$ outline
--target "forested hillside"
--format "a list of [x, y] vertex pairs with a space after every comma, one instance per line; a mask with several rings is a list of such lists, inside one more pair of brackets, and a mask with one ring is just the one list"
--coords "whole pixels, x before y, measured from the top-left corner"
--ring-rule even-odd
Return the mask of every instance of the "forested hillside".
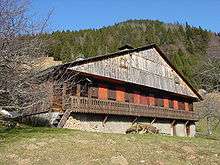
[[192, 27], [186, 23], [185, 25], [177, 24], [166, 24], [160, 21], [144, 20], [130, 20], [125, 22], [119, 23], [112, 26], [106, 27], [99, 29], [91, 29], [76, 31], [58, 31], [45, 35], [51, 41], [48, 55], [55, 57], [56, 60], [61, 60], [64, 62], [68, 62], [73, 60], [78, 57], [88, 57], [117, 51], [119, 47], [125, 44], [129, 44], [135, 47], [144, 46], [142, 45], [157, 43], [168, 56], [175, 66], [195, 85], [200, 84], [199, 80], [193, 77], [197, 73], [202, 60], [204, 60], [207, 55], [213, 57], [213, 51], [215, 57], [219, 57], [220, 38], [219, 36], [201, 28]]

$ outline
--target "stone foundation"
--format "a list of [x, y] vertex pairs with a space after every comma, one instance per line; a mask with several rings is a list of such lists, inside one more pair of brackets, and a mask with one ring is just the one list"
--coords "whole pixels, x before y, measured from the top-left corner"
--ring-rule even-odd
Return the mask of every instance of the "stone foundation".
[[[109, 115], [107, 118], [106, 115], [91, 114], [87, 114], [73, 113], [69, 118], [64, 126], [64, 128], [78, 129], [79, 130], [95, 132], [112, 133], [118, 133], [125, 134], [126, 130], [131, 127], [131, 125], [135, 123], [150, 124], [153, 120], [153, 118], [140, 117], [136, 119], [136, 117], [121, 116], [117, 116]], [[159, 129], [159, 133], [169, 135], [173, 136], [172, 135], [174, 134], [173, 129], [172, 125], [171, 127], [172, 120], [160, 119], [156, 119], [153, 125]], [[183, 122], [178, 122], [175, 126], [177, 136], [187, 136], [186, 134], [186, 130], [185, 123]], [[195, 124], [191, 124], [190, 127], [190, 136], [194, 136], [195, 134]]]

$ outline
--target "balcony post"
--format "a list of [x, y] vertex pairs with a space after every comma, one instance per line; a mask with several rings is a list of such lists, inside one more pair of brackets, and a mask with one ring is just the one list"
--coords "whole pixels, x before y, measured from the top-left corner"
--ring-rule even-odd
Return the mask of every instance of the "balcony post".
[[82, 85], [78, 84], [76, 86], [76, 96], [80, 97], [81, 90], [81, 86]]

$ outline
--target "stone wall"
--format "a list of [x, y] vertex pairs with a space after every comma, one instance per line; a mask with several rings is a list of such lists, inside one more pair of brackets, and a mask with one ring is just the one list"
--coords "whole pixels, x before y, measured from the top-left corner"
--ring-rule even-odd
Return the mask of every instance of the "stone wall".
[[181, 137], [187, 136], [186, 131], [185, 123], [180, 123], [182, 122], [178, 123], [175, 125], [176, 129], [175, 127], [176, 131], [176, 136], [183, 136]]
[[[120, 133], [124, 134], [127, 129], [131, 127], [132, 123], [134, 124], [134, 119], [135, 121], [136, 123], [149, 124], [152, 122], [153, 118], [139, 117], [136, 121], [135, 117], [117, 116], [111, 116], [109, 115], [105, 121], [105, 115], [85, 114], [73, 113], [69, 118], [64, 126], [64, 128], [78, 129], [79, 130], [95, 132], [114, 133]], [[173, 120], [167, 120], [157, 119], [152, 125], [158, 128], [160, 133], [163, 134], [169, 135], [173, 135], [173, 129], [171, 125], [172, 121]], [[176, 135], [179, 136], [186, 136], [186, 129], [184, 123], [180, 122], [176, 124]], [[194, 129], [193, 124], [190, 129]], [[194, 133], [192, 133], [193, 137]]]
[[[107, 118], [106, 115], [90, 114], [89, 114], [72, 113], [68, 120], [67, 121], [64, 126], [64, 128], [76, 129], [86, 131], [94, 132], [113, 133], [118, 133], [125, 134], [126, 130], [132, 126], [132, 124], [136, 123], [145, 124], [150, 124], [153, 120], [153, 118], [139, 117], [119, 116], [109, 115]], [[23, 122], [35, 126], [48, 126], [53, 127], [54, 125], [53, 124], [59, 114], [59, 112], [52, 112], [50, 113], [40, 114], [27, 117], [23, 119]], [[164, 134], [173, 136], [174, 132], [172, 125], [171, 127], [172, 120], [158, 119], [156, 119], [152, 125], [158, 129], [160, 134]], [[177, 121], [176, 120], [175, 129], [175, 135], [178, 136], [187, 136], [185, 122]], [[190, 135], [188, 136], [192, 137], [195, 136], [196, 131], [195, 127], [195, 123], [190, 123]]]

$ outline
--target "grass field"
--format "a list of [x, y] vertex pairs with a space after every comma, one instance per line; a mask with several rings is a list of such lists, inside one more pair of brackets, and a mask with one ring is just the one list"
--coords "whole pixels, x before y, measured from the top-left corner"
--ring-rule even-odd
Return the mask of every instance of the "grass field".
[[170, 164], [213, 164], [220, 165], [220, 139], [216, 138], [190, 138], [172, 137], [156, 135], [136, 135], [132, 134], [128, 135], [95, 133], [85, 132], [73, 130], [45, 128], [34, 128], [29, 127], [25, 128], [18, 128], [7, 131], [4, 129], [0, 129], [0, 164], [54, 164], [52, 165], [61, 164], [156, 164], [163, 165]]

